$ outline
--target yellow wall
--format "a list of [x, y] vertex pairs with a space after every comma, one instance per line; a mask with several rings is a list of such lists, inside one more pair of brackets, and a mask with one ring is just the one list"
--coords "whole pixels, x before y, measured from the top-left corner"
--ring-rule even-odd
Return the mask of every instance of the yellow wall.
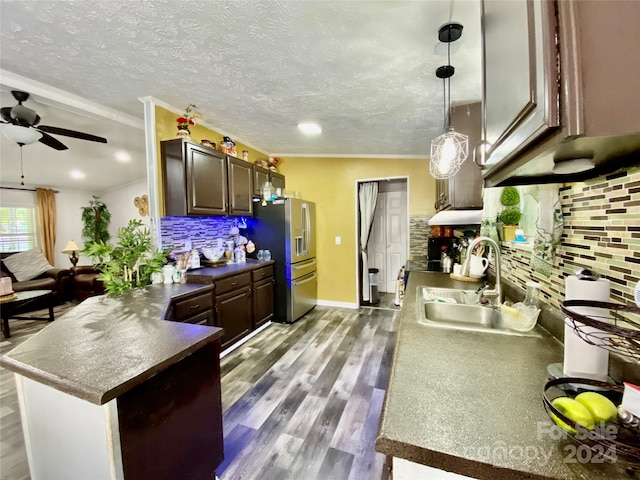
[[[407, 159], [303, 158], [281, 157], [279, 171], [286, 175], [286, 190], [299, 191], [304, 199], [316, 202], [317, 257], [319, 264], [318, 296], [320, 300], [351, 303], [357, 303], [357, 296], [356, 181], [377, 178], [408, 176], [410, 215], [429, 215], [434, 214], [435, 182], [429, 173], [428, 159]], [[159, 141], [175, 138], [177, 130], [176, 114], [161, 107], [156, 107], [156, 136]], [[206, 139], [216, 143], [218, 149], [223, 136], [219, 133], [199, 125], [190, 127], [192, 141], [199, 142]], [[258, 158], [267, 159], [269, 155], [236, 142], [237, 153], [240, 158], [243, 150], [249, 150], [249, 162], [255, 162]], [[335, 236], [341, 236], [342, 245], [335, 245]], [[157, 171], [161, 172], [159, 159]], [[162, 184], [158, 189], [162, 196]], [[159, 142], [156, 149], [160, 153]]]
[[[156, 131], [157, 145], [156, 145], [158, 157], [156, 163], [158, 170], [158, 191], [161, 199], [163, 197], [162, 178], [162, 171], [160, 159], [160, 142], [176, 138], [177, 129], [176, 114], [157, 105], [155, 109], [156, 121]], [[189, 127], [191, 134], [191, 141], [199, 143], [204, 139], [208, 140], [216, 144], [216, 149], [220, 151], [220, 145], [223, 139], [223, 135], [200, 124]], [[249, 151], [249, 161], [252, 163], [259, 159], [267, 160], [269, 156], [266, 153], [256, 150], [236, 141], [231, 137], [236, 143], [236, 152], [238, 158], [242, 158], [243, 149]], [[164, 213], [164, 206], [162, 201], [160, 202], [161, 217]]]
[[[316, 202], [317, 259], [318, 257], [318, 299], [338, 302], [357, 303], [357, 268], [356, 181], [361, 180], [404, 176], [408, 177], [409, 201], [409, 215], [430, 215], [434, 213], [435, 181], [429, 173], [428, 160], [420, 159], [386, 159], [302, 158], [281, 157], [282, 162], [278, 170], [286, 176], [286, 189], [300, 191], [302, 198]], [[335, 245], [335, 236], [341, 236], [341, 245]]]
[[[156, 106], [156, 134], [158, 142], [164, 140], [176, 138], [177, 129], [176, 114], [161, 107]], [[220, 145], [224, 136], [216, 131], [207, 128], [197, 123], [195, 126], [188, 127], [191, 133], [191, 140], [197, 143], [204, 139], [209, 140], [216, 143], [216, 148], [220, 151]], [[242, 151], [246, 149], [249, 153], [249, 160], [252, 164], [259, 158], [267, 160], [269, 156], [263, 152], [258, 151], [238, 142], [232, 137], [231, 137], [236, 143], [237, 158], [242, 158]], [[158, 152], [160, 152], [160, 145], [158, 144]]]

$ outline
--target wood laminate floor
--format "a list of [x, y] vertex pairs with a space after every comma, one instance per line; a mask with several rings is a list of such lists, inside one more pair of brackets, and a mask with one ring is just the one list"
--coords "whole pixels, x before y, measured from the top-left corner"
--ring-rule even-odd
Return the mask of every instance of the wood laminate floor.
[[[320, 479], [343, 480], [384, 479], [385, 457], [375, 452], [374, 446], [395, 340], [399, 309], [393, 306], [389, 308], [362, 308], [358, 310], [323, 307], [317, 307], [293, 325], [273, 324], [221, 360], [225, 458], [217, 473], [222, 480], [250, 479], [307, 480]], [[12, 373], [0, 367], [0, 479], [5, 480], [24, 480], [29, 476]], [[6, 352], [45, 326], [45, 322], [11, 322], [12, 338], [0, 343], [0, 354]]]

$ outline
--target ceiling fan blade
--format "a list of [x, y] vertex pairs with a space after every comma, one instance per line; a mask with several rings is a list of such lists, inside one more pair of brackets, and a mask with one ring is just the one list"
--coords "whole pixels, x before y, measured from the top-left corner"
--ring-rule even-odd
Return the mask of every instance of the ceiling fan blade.
[[15, 124], [15, 120], [11, 117], [11, 113], [12, 107], [4, 107], [0, 109], [0, 113], [3, 120], [4, 120], [8, 123]]
[[37, 127], [39, 131], [53, 134], [65, 136], [91, 141], [102, 143], [107, 143], [107, 140], [105, 138], [85, 133], [51, 126], [42, 125]]
[[44, 132], [39, 132], [43, 135], [38, 141], [48, 146], [57, 150], [64, 150], [68, 149], [68, 147], [53, 137]]

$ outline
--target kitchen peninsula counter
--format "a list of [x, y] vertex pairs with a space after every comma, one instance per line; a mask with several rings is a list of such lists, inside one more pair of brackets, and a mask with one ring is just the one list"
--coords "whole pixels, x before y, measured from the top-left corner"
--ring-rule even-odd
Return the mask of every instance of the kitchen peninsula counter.
[[[187, 271], [187, 281], [195, 283], [207, 283], [214, 280], [237, 274], [254, 270], [266, 266], [276, 263], [272, 260], [265, 260], [247, 259], [246, 262], [236, 263], [230, 263], [225, 265], [213, 267], [211, 266], [205, 266], [200, 268]], [[202, 277], [206, 277], [206, 281]]]
[[14, 371], [31, 478], [112, 478], [135, 479], [212, 478], [223, 459], [222, 417], [219, 356], [222, 328], [166, 320], [174, 303], [200, 302], [196, 298], [213, 294], [213, 287], [199, 284], [156, 284], [126, 292], [116, 297], [103, 296], [91, 297], [0, 358], [0, 365]]
[[418, 324], [416, 291], [419, 285], [447, 288], [473, 289], [476, 284], [452, 281], [447, 274], [411, 272], [407, 287], [397, 335], [396, 346], [375, 449], [387, 455], [478, 479], [588, 479], [592, 480], [631, 479], [620, 464], [579, 463], [565, 446], [574, 445], [571, 441], [552, 439], [549, 430], [554, 425], [543, 407], [542, 394], [547, 377], [547, 365], [563, 361], [563, 345], [537, 325], [538, 338], [442, 329]]
[[103, 296], [91, 297], [0, 358], [0, 365], [15, 372], [69, 394], [96, 404], [101, 405], [118, 396], [179, 361], [204, 345], [220, 338], [223, 331], [219, 328], [187, 324], [163, 320], [171, 300], [197, 290], [210, 291], [213, 287], [197, 284], [157, 284], [142, 288], [130, 290], [117, 297]]

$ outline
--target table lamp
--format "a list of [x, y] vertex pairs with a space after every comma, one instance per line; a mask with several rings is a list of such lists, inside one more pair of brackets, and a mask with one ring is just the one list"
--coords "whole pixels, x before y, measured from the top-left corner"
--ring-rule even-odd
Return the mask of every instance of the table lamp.
[[79, 249], [77, 245], [74, 240], [70, 240], [67, 244], [65, 248], [62, 252], [62, 253], [69, 254], [69, 258], [74, 268], [78, 262], [79, 259], [76, 253]]

